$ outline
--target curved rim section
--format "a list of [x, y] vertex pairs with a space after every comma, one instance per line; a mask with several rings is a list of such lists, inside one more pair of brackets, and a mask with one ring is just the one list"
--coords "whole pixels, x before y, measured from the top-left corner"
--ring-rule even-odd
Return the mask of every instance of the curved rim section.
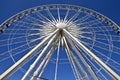
[[[120, 28], [117, 24], [107, 17], [95, 11], [94, 10], [79, 6], [66, 4], [51, 4], [49, 5], [44, 5], [31, 8], [25, 10], [20, 12], [21, 13], [16, 13], [18, 14], [14, 15], [5, 21], [0, 25], [0, 33], [3, 33], [5, 29], [11, 25], [13, 23], [29, 15], [38, 11], [41, 11], [45, 9], [50, 9], [48, 8], [52, 9], [56, 9], [58, 7], [62, 9], [67, 9], [69, 7], [71, 9], [78, 11], [80, 8], [81, 12], [82, 12], [86, 14], [88, 14], [103, 22], [104, 23], [108, 24], [108, 25], [112, 26], [114, 32], [115, 31], [119, 36], [120, 34]], [[53, 6], [55, 7], [50, 7]]]

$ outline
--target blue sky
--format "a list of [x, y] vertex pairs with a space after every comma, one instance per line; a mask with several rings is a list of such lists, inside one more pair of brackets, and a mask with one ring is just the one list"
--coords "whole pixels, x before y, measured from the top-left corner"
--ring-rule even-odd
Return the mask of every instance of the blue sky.
[[23, 10], [33, 7], [41, 5], [50, 4], [72, 4], [86, 7], [97, 11], [108, 17], [118, 24], [119, 26], [120, 24], [120, 20], [119, 13], [120, 15], [120, 10], [119, 6], [120, 0], [1, 0], [0, 3], [0, 23], [1, 23], [8, 18], [13, 15]]
[[1, 0], [0, 3], [0, 24], [7, 19], [13, 15], [22, 11], [26, 9], [31, 8], [37, 6], [48, 4], [68, 4], [77, 5], [89, 8], [94, 10], [106, 16], [111, 19], [119, 25], [120, 25], [120, 0]]

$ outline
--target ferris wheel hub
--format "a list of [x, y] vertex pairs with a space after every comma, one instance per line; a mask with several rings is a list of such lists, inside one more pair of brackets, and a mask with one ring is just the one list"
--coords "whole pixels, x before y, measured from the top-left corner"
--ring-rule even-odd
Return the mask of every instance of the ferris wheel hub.
[[56, 27], [62, 29], [66, 28], [67, 24], [63, 22], [58, 22], [56, 25]]

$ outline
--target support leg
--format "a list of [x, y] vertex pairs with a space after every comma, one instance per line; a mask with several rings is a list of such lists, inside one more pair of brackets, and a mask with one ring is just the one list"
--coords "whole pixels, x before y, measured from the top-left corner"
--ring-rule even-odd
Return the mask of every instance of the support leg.
[[78, 40], [78, 39], [71, 35], [68, 31], [64, 29], [64, 33], [70, 37], [76, 44], [78, 44], [81, 49], [85, 52], [92, 58], [96, 61], [96, 63], [102, 67], [112, 78], [116, 80], [120, 80], [120, 76], [116, 73], [102, 61], [94, 54], [87, 48], [79, 41]]
[[11, 75], [18, 69], [21, 67], [19, 66], [21, 66], [26, 62], [38, 51], [40, 47], [50, 39], [54, 34], [58, 32], [58, 29], [56, 30], [51, 34], [47, 37], [40, 43], [34, 48], [23, 57], [12, 66], [8, 69], [0, 76], [0, 80], [5, 80]]
[[65, 37], [63, 37], [64, 45], [65, 43], [66, 53], [71, 64], [75, 72], [76, 76], [77, 79], [75, 80], [81, 80], [79, 73], [73, 59], [71, 55], [71, 52], [69, 48], [66, 40]]
[[26, 80], [27, 77], [36, 65], [37, 63], [43, 55], [48, 48], [56, 37], [58, 35], [54, 35], [50, 40], [43, 50], [42, 51], [34, 62], [30, 67], [26, 73], [23, 77], [22, 80]]
[[[76, 52], [78, 56], [81, 60], [87, 69], [90, 73], [94, 79], [94, 80], [98, 80], [97, 76], [95, 74], [89, 65], [81, 54], [76, 48], [74, 44], [71, 40], [67, 39], [70, 44], [75, 52]], [[86, 80], [88, 79], [89, 80], [89, 76], [88, 78], [87, 73], [85, 73], [86, 77]]]

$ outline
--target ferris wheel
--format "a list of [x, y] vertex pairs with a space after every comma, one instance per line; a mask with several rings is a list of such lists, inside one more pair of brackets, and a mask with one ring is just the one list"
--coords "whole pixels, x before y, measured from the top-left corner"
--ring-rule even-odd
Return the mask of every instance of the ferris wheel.
[[19, 80], [120, 80], [120, 27], [115, 23], [111, 20], [103, 15], [93, 10], [83, 7], [74, 5], [60, 4], [53, 4], [47, 5], [39, 6], [25, 10], [11, 17], [4, 22], [0, 26], [0, 80], [14, 80], [12, 79]]

